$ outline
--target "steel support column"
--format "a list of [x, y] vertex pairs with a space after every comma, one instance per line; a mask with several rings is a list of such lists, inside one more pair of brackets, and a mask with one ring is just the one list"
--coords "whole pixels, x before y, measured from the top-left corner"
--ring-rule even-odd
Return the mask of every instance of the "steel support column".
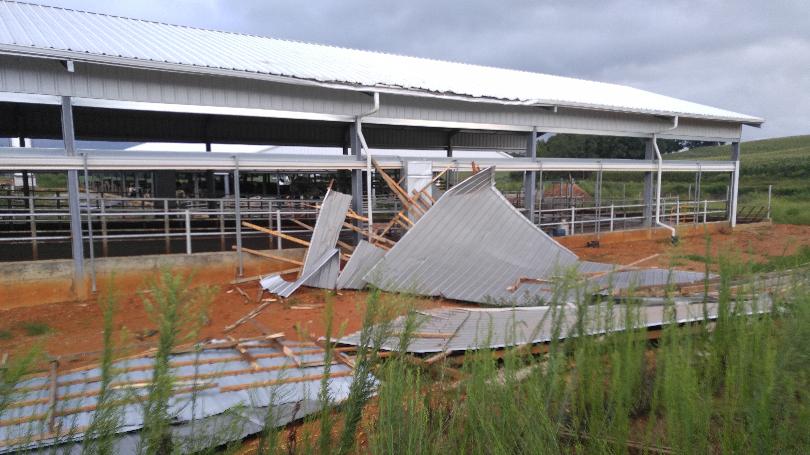
[[235, 167], [233, 172], [234, 180], [234, 192], [235, 214], [236, 245], [237, 249], [238, 276], [243, 277], [243, 266], [242, 241], [240, 195], [240, 174], [238, 157], [234, 156]]
[[[80, 212], [78, 170], [68, 170], [68, 197], [71, 237], [71, 246], [74, 270], [73, 283], [74, 291], [79, 297], [83, 297], [85, 293], [84, 284], [84, 255], [82, 239], [82, 222]], [[62, 132], [66, 155], [71, 156], [76, 156], [76, 149], [71, 98], [64, 95], [61, 99], [61, 114]]]
[[[534, 219], [536, 192], [536, 171], [528, 171], [524, 173], [524, 205], [526, 209], [526, 215], [528, 219], [534, 223]], [[537, 129], [535, 127], [532, 132], [529, 134], [527, 144], [526, 156], [536, 162]]]
[[[363, 214], [363, 171], [359, 169], [355, 170], [352, 170], [351, 179], [352, 208], [359, 214]], [[363, 161], [360, 142], [355, 125], [351, 125], [349, 131], [351, 154], [355, 156], [358, 161]], [[362, 239], [362, 235], [357, 231], [356, 238], [358, 243]], [[355, 223], [359, 226], [359, 221]]]
[[729, 208], [729, 218], [731, 228], [736, 226], [737, 207], [740, 166], [740, 142], [733, 142], [731, 145], [731, 160], [735, 162], [735, 169], [732, 174], [731, 181]]
[[[645, 172], [644, 175], [643, 202], [643, 224], [646, 228], [652, 226], [654, 198], [655, 191], [654, 186], [654, 177], [653, 172]], [[654, 160], [655, 156], [652, 140], [648, 139], [645, 144], [645, 160]]]

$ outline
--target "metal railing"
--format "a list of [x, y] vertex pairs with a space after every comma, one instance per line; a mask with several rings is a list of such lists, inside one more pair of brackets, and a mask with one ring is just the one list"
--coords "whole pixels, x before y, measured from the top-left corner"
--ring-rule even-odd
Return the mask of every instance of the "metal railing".
[[[619, 224], [623, 230], [629, 227], [637, 227], [644, 224], [646, 218], [644, 214], [645, 205], [641, 203], [634, 204], [613, 204], [598, 206], [573, 206], [565, 208], [542, 209], [536, 211], [535, 219], [540, 221], [536, 224], [542, 228], [565, 228], [565, 235], [589, 232], [613, 232]], [[675, 200], [661, 200], [661, 219], [668, 224], [675, 226], [687, 223], [704, 224], [710, 221], [715, 221], [719, 215], [722, 219], [726, 219], [728, 214], [728, 205], [727, 200], [680, 201], [677, 197]]]

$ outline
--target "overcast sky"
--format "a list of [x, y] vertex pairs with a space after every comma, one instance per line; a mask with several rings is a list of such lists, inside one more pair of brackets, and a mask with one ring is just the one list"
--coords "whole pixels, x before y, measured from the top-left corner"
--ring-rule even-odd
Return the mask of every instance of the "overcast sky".
[[130, 0], [34, 0], [41, 3], [186, 25], [431, 58], [526, 70], [628, 85], [767, 119], [762, 129], [744, 127], [743, 139], [810, 134], [810, 0], [743, 0], [621, 1], [459, 0], [453, 2], [437, 0]]

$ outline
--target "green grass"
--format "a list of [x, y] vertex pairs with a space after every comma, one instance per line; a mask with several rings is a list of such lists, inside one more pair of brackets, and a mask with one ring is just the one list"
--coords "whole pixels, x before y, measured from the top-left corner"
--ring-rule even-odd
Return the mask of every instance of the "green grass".
[[43, 322], [37, 321], [31, 321], [29, 322], [23, 322], [20, 326], [26, 335], [31, 336], [41, 336], [52, 332], [53, 330], [48, 324]]
[[13, 334], [10, 330], [4, 329], [0, 329], [0, 340], [9, 340], [13, 338]]

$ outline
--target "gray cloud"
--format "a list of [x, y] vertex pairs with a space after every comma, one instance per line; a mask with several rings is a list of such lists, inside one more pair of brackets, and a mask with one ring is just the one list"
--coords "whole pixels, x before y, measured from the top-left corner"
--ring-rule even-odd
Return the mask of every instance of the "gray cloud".
[[292, 0], [194, 0], [113, 2], [97, 0], [41, 0], [49, 4], [193, 26], [394, 53], [504, 67], [626, 84], [668, 95], [767, 118], [763, 129], [744, 128], [744, 139], [810, 133], [810, 4], [805, 0], [757, 1], [720, 0], [716, 1], [682, 0], [659, 2], [636, 0], [593, 1], [468, 0], [453, 2], [434, 0], [391, 1], [387, 0], [298, 1]]

